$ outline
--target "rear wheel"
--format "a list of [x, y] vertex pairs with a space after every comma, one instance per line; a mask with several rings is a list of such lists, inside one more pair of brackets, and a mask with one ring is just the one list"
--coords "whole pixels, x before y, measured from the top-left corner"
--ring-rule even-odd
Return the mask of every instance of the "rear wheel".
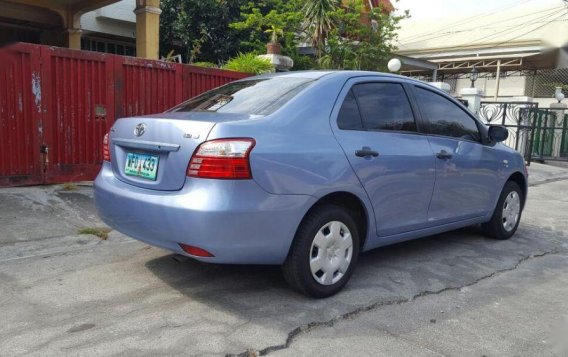
[[283, 271], [285, 279], [293, 288], [302, 293], [317, 298], [324, 298], [335, 294], [343, 288], [350, 278], [359, 255], [359, 238], [356, 224], [353, 218], [344, 208], [333, 205], [320, 207], [309, 213], [300, 225], [288, 256], [283, 266]]
[[485, 234], [493, 238], [503, 240], [508, 239], [514, 235], [519, 225], [522, 212], [523, 194], [518, 184], [512, 181], [508, 181], [505, 186], [501, 194], [496, 208], [490, 221], [482, 225], [482, 228]]

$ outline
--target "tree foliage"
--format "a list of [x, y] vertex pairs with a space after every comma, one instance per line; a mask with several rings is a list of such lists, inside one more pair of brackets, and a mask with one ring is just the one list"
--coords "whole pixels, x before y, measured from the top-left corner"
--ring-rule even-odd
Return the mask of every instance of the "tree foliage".
[[266, 49], [266, 43], [272, 40], [272, 34], [275, 29], [281, 35], [278, 39], [282, 46], [285, 54], [290, 55], [296, 51], [297, 41], [297, 33], [301, 27], [303, 16], [300, 10], [302, 3], [298, 0], [283, 1], [285, 0], [260, 0], [258, 1], [250, 2], [241, 7], [241, 15], [240, 20], [231, 24], [230, 27], [240, 32], [240, 50], [247, 52], [254, 52], [260, 54], [265, 53]]
[[400, 15], [390, 14], [379, 7], [375, 8], [367, 14], [362, 0], [350, 0], [330, 14], [334, 27], [329, 32], [318, 62], [322, 68], [331, 69], [341, 69], [362, 70], [385, 71], [387, 63], [396, 47], [395, 42], [400, 21], [410, 15], [406, 13]]
[[[395, 42], [400, 20], [409, 14], [395, 15], [377, 8], [366, 14], [363, 0], [202, 0], [162, 0], [161, 33], [161, 49], [163, 55], [174, 49], [183, 56], [185, 61], [223, 63], [240, 53], [261, 54], [266, 53], [266, 44], [271, 41], [278, 41], [282, 46], [282, 53], [293, 58], [295, 64], [294, 69], [309, 69], [313, 68], [342, 69], [384, 70], [387, 62], [395, 48]], [[299, 55], [298, 46], [306, 43], [316, 49], [316, 56]]]
[[336, 27], [335, 19], [333, 15], [339, 8], [342, 3], [338, 0], [308, 0], [302, 10], [305, 15], [306, 24], [307, 24], [306, 28], [313, 47], [319, 55], [324, 47], [329, 32]]
[[173, 50], [177, 53], [182, 55], [185, 62], [207, 61], [215, 63], [224, 62], [241, 50], [239, 40], [240, 36], [239, 32], [231, 28], [229, 24], [240, 19], [242, 6], [246, 4], [247, 0], [161, 0], [162, 13], [160, 20], [160, 48], [163, 56]]

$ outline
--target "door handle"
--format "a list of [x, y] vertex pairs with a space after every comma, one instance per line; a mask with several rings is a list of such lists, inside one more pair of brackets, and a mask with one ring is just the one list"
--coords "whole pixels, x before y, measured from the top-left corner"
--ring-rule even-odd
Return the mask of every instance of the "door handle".
[[380, 154], [376, 151], [375, 151], [368, 147], [364, 147], [360, 150], [356, 150], [355, 155], [358, 157], [378, 157], [379, 155]]
[[453, 155], [452, 154], [445, 151], [446, 150], [441, 150], [440, 152], [436, 154], [436, 156], [438, 159], [447, 160], [451, 159]]

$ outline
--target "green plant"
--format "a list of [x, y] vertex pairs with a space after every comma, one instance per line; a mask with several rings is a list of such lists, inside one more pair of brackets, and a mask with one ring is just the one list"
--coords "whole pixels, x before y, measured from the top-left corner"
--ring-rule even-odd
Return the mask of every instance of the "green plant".
[[332, 14], [334, 12], [339, 8], [340, 2], [337, 0], [308, 0], [305, 4], [303, 11], [305, 15], [305, 19], [307, 24], [306, 28], [310, 39], [314, 48], [319, 56], [321, 54], [322, 48], [325, 44], [325, 40], [329, 32], [336, 27]]
[[271, 38], [270, 42], [273, 43], [278, 43], [279, 34], [280, 35], [284, 35], [283, 29], [281, 28], [279, 28], [274, 25], [272, 25], [269, 29], [265, 31], [265, 33], [269, 33], [271, 34]]
[[296, 52], [289, 55], [290, 56], [294, 62], [293, 70], [297, 71], [306, 70], [311, 70], [316, 69], [318, 68], [317, 63], [314, 57], [313, 56], [305, 55], [301, 55]]
[[201, 30], [200, 37], [193, 39], [191, 43], [191, 48], [189, 51], [188, 61], [190, 64], [194, 62], [195, 62], [196, 58], [201, 54], [201, 49], [204, 43], [206, 43], [209, 38], [209, 34], [208, 34], [206, 29], [205, 28], [201, 28]]
[[200, 67], [209, 68], [218, 68], [218, 67], [215, 63], [209, 62], [194, 62], [196, 63], [192, 63], [192, 65]]
[[271, 63], [268, 59], [258, 57], [254, 52], [250, 52], [248, 53], [240, 53], [235, 57], [229, 60], [223, 67], [225, 69], [254, 74], [260, 74], [272, 72], [275, 70]]

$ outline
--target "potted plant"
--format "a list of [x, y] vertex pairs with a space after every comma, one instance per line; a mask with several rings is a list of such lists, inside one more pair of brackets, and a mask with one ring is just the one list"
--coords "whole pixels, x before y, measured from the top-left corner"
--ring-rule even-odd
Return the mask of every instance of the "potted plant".
[[283, 29], [278, 27], [274, 25], [271, 25], [270, 29], [269, 29], [264, 32], [272, 34], [271, 35], [271, 39], [269, 43], [267, 43], [267, 53], [270, 54], [274, 54], [278, 55], [281, 54], [281, 48], [282, 50], [280, 43], [278, 42], [280, 34], [281, 35], [283, 35]]

